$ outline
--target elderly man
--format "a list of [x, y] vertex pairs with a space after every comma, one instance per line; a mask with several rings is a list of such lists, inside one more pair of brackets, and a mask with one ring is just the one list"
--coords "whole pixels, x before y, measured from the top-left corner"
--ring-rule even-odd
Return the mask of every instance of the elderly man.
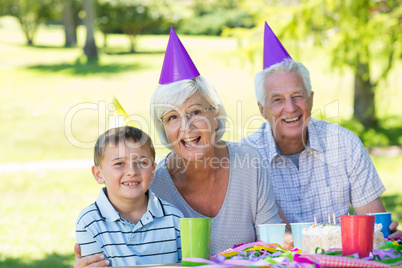
[[[311, 118], [311, 113], [314, 93], [311, 89], [309, 73], [304, 65], [292, 60], [266, 22], [264, 38], [264, 70], [258, 73], [255, 78], [255, 86], [259, 109], [262, 115], [268, 121], [261, 125], [258, 131], [247, 137], [242, 141], [258, 149], [266, 162], [271, 178], [278, 205], [291, 223], [302, 222], [312, 222], [315, 215], [319, 223], [327, 223], [329, 214], [335, 213], [337, 219], [348, 212], [351, 204], [357, 214], [384, 212], [385, 208], [380, 198], [385, 189], [370, 158], [358, 137], [352, 132], [335, 124]], [[402, 237], [402, 232], [396, 230], [398, 223], [393, 221], [389, 228], [393, 233], [388, 237], [393, 238]]]

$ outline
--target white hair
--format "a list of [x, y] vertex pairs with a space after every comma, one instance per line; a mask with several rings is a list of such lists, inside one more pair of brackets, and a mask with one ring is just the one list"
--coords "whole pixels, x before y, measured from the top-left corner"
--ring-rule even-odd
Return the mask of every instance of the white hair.
[[218, 126], [215, 132], [215, 142], [219, 141], [222, 137], [225, 131], [225, 124], [227, 115], [225, 109], [221, 100], [212, 84], [201, 75], [192, 79], [187, 79], [167, 84], [160, 84], [154, 92], [151, 98], [151, 112], [155, 127], [159, 135], [160, 140], [164, 146], [171, 149], [171, 145], [169, 144], [163, 124], [160, 120], [162, 117], [173, 109], [177, 109], [179, 107], [190, 97], [196, 93], [200, 93], [210, 105], [214, 107], [218, 114]]
[[296, 62], [289, 58], [286, 59], [263, 70], [259, 72], [255, 75], [255, 91], [257, 100], [263, 107], [265, 103], [266, 91], [264, 86], [264, 82], [267, 76], [275, 72], [282, 71], [292, 73], [290, 72], [298, 73], [301, 77], [303, 81], [304, 87], [306, 90], [309, 97], [312, 90], [310, 77], [309, 72], [305, 66], [301, 62]]

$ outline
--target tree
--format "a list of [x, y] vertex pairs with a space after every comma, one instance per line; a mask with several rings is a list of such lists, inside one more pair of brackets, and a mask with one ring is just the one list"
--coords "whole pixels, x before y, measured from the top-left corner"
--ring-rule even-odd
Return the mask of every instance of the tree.
[[98, 20], [98, 26], [105, 36], [105, 43], [106, 41], [106, 34], [114, 32], [122, 32], [128, 36], [130, 41], [130, 52], [133, 53], [136, 51], [136, 46], [137, 36], [140, 34], [148, 33], [162, 24], [167, 21], [165, 19], [169, 11], [169, 6], [166, 1], [156, 0], [116, 0], [112, 1], [104, 0], [98, 0], [97, 4]]
[[180, 33], [194, 35], [220, 35], [225, 28], [232, 28], [236, 27], [241, 28], [250, 28], [255, 26], [255, 21], [249, 9], [241, 8], [247, 0], [194, 0], [192, 6], [192, 15], [182, 21], [176, 32]]
[[138, 1], [138, 3], [131, 5], [127, 5], [125, 8], [125, 12], [120, 13], [118, 19], [121, 24], [122, 29], [123, 33], [129, 37], [130, 43], [130, 52], [134, 54], [137, 38], [137, 37], [141, 32], [145, 32], [145, 30], [153, 27], [158, 24], [159, 20], [161, 17], [158, 10], [152, 10], [151, 7], [147, 1]]
[[10, 15], [16, 17], [18, 20], [24, 33], [27, 40], [27, 45], [32, 46], [34, 42], [35, 36], [37, 32], [39, 25], [48, 19], [52, 18], [52, 14], [55, 9], [55, 2], [52, 0], [34, 0], [36, 1], [28, 0], [2, 0], [1, 5], [2, 13], [6, 15]]
[[103, 0], [98, 0], [96, 4], [97, 25], [102, 33], [103, 33], [104, 39], [103, 43], [104, 47], [107, 47], [107, 38], [109, 34], [114, 33], [122, 33], [121, 26], [116, 18], [119, 16], [120, 9], [116, 7], [116, 2], [114, 2]]
[[65, 32], [65, 46], [67, 47], [76, 46], [77, 42], [77, 32], [78, 14], [77, 1], [71, 0], [61, 0], [62, 4], [62, 21], [64, 26]]
[[86, 28], [87, 33], [86, 34], [86, 40], [84, 48], [84, 53], [87, 57], [89, 59], [95, 59], [98, 57], [97, 46], [96, 46], [94, 33], [95, 29], [95, 8], [93, 0], [83, 0], [83, 9], [85, 13], [85, 17], [84, 21]]
[[[373, 127], [378, 125], [375, 107], [375, 90], [381, 81], [385, 79], [392, 68], [396, 60], [402, 57], [402, 29], [401, 25], [402, 19], [402, 7], [399, 0], [381, 0], [377, 1], [365, 0], [302, 0], [298, 1], [291, 1], [293, 5], [284, 7], [284, 6], [269, 7], [269, 12], [265, 12], [265, 18], [272, 18], [266, 14], [281, 17], [283, 38], [292, 38], [298, 41], [312, 39], [316, 45], [330, 47], [332, 66], [336, 68], [348, 67], [352, 69], [354, 76], [354, 117], [367, 127]], [[373, 75], [373, 62], [379, 75]], [[383, 63], [378, 59], [386, 59]]]

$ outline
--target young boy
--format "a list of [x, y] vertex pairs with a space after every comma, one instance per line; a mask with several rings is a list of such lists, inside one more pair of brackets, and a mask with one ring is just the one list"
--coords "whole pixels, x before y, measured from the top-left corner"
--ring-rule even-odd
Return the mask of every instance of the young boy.
[[96, 202], [84, 209], [80, 214], [76, 223], [76, 238], [81, 248], [82, 257], [102, 252], [112, 266], [125, 266], [149, 264], [175, 263], [181, 261], [180, 225], [179, 220], [183, 215], [179, 210], [168, 203], [158, 198], [148, 189], [151, 182], [156, 165], [154, 161], [155, 157], [155, 151], [150, 138], [147, 134], [136, 128], [126, 126], [110, 129], [100, 136], [96, 143], [94, 153], [94, 165], [91, 170], [95, 179], [100, 185], [104, 183], [106, 187], [101, 190]]

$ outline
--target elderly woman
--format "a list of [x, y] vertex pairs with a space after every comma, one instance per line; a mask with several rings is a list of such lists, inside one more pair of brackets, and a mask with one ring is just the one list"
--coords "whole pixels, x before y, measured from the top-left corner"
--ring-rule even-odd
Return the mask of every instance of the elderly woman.
[[[225, 123], [226, 113], [221, 100], [212, 85], [200, 75], [177, 36], [172, 28], [161, 75], [160, 84], [153, 94], [151, 101], [151, 110], [156, 128], [162, 143], [172, 150], [158, 165], [155, 172], [151, 189], [156, 195], [177, 207], [187, 217], [212, 217], [211, 254], [216, 254], [237, 244], [253, 242], [259, 239], [258, 232], [258, 225], [268, 223], [282, 223], [280, 218], [268, 174], [261, 157], [256, 149], [235, 143], [220, 140], [225, 131]], [[76, 267], [81, 267], [99, 259], [102, 256], [89, 256], [76, 262]]]
[[[184, 213], [185, 217], [212, 217], [211, 254], [216, 254], [236, 244], [255, 241], [257, 237], [257, 225], [265, 223], [281, 223], [271, 186], [259, 154], [255, 149], [234, 143], [221, 141], [224, 130], [224, 119], [226, 115], [222, 103], [212, 86], [203, 77], [199, 76], [195, 78], [180, 81], [167, 85], [160, 85], [152, 97], [152, 104], [155, 104], [155, 118], [161, 121], [156, 124], [162, 143], [173, 149], [158, 165], [151, 188], [157, 196], [171, 203]], [[164, 107], [161, 103], [169, 104]]]

